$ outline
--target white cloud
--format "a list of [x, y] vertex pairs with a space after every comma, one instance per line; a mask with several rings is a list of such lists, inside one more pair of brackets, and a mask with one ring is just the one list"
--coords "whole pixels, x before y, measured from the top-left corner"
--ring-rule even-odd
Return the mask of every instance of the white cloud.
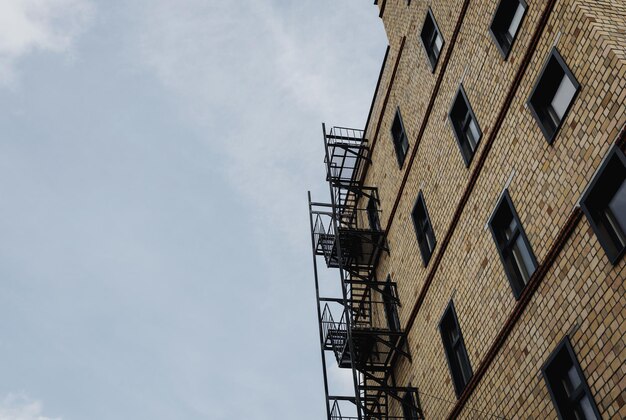
[[43, 405], [40, 401], [34, 400], [22, 394], [9, 394], [0, 401], [0, 420], [62, 420], [58, 417], [48, 417], [42, 414]]
[[83, 31], [93, 15], [93, 5], [87, 0], [1, 0], [0, 5], [0, 85], [7, 85], [15, 80], [15, 69], [18, 62], [21, 58], [35, 51], [49, 51], [58, 53], [67, 52], [71, 47], [76, 37]]
[[[279, 235], [290, 245], [306, 243], [306, 234], [294, 227], [306, 226], [306, 189], [312, 187], [310, 180], [323, 181], [323, 155], [320, 122], [326, 118], [336, 118], [337, 125], [358, 125], [364, 123], [384, 49], [384, 33], [372, 31], [372, 26], [378, 24], [374, 7], [355, 3], [342, 5], [330, 1], [320, 5], [254, 0], [243, 0], [234, 8], [230, 2], [198, 0], [151, 0], [142, 7], [140, 58], [166, 87], [178, 95], [182, 109], [206, 127], [208, 141], [223, 158], [225, 173], [259, 219], [258, 226]], [[331, 11], [338, 7], [349, 10], [354, 20], [340, 22]], [[360, 51], [354, 51], [355, 38], [365, 47]]]

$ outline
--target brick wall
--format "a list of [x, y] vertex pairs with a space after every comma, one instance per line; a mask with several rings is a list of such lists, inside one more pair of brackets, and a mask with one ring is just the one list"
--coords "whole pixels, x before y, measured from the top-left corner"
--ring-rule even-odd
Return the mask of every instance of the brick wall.
[[[364, 184], [379, 187], [383, 226], [387, 226], [390, 253], [382, 258], [376, 272], [380, 280], [390, 274], [399, 287], [401, 325], [409, 325], [408, 339], [413, 361], [400, 359], [395, 367], [397, 384], [418, 386], [427, 418], [443, 418], [456, 407], [464, 418], [515, 417], [553, 418], [557, 417], [539, 369], [562, 338], [568, 334], [600, 411], [606, 417], [626, 417], [626, 361], [625, 258], [616, 267], [610, 264], [585, 218], [581, 218], [518, 319], [464, 404], [458, 406], [437, 325], [448, 302], [453, 298], [474, 373], [484, 362], [517, 305], [489, 230], [484, 227], [509, 179], [509, 192], [539, 264], [543, 264], [589, 181], [626, 122], [626, 2], [619, 1], [567, 0], [529, 0], [526, 14], [511, 53], [504, 62], [487, 30], [499, 0], [469, 1], [418, 1], [390, 0], [378, 2], [391, 48], [366, 134], [373, 149]], [[525, 104], [547, 57], [554, 44], [582, 87], [552, 145], [548, 144]], [[462, 82], [483, 134], [471, 164], [466, 168], [447, 118], [451, 102]], [[422, 263], [410, 214], [419, 191], [423, 193], [438, 242], [427, 268]], [[446, 41], [434, 74], [428, 63], [418, 34], [429, 6]], [[390, 135], [390, 127], [397, 107], [401, 110], [410, 145], [404, 166], [399, 169]]]

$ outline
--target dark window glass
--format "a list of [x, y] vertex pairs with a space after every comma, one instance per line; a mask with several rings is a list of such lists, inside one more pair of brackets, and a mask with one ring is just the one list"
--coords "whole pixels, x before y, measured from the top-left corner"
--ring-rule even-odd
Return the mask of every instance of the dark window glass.
[[400, 331], [400, 322], [397, 310], [397, 301], [394, 287], [392, 286], [391, 277], [388, 275], [386, 283], [383, 290], [383, 302], [386, 316], [388, 324], [389, 330], [394, 331]]
[[440, 322], [439, 327], [454, 386], [457, 397], [462, 393], [473, 374], [454, 307], [452, 300], [446, 310]]
[[449, 112], [449, 118], [465, 164], [469, 166], [481, 137], [482, 133], [462, 85], [461, 85], [454, 100], [451, 108]]
[[626, 250], [626, 158], [624, 154], [618, 147], [614, 147], [609, 153], [602, 166], [592, 181], [588, 190], [581, 200], [581, 207], [585, 213], [592, 227], [612, 264], [617, 264]]
[[516, 298], [520, 296], [522, 291], [537, 267], [536, 259], [524, 231], [511, 200], [507, 190], [503, 194], [489, 223], [498, 250], [508, 278]]
[[402, 400], [402, 409], [405, 420], [420, 420], [424, 418], [417, 390], [406, 392]]
[[368, 201], [367, 208], [367, 215], [370, 226], [370, 229], [376, 231], [380, 232], [382, 230], [379, 215], [377, 200], [375, 197], [370, 197]]
[[558, 51], [554, 48], [550, 54], [545, 64], [528, 101], [528, 106], [549, 143], [551, 143], [563, 122], [578, 91], [580, 86], [576, 79], [567, 66]]
[[557, 347], [543, 367], [542, 372], [552, 399], [560, 419], [591, 420], [601, 419], [587, 383], [567, 336]]
[[502, 56], [506, 59], [511, 49], [517, 34], [519, 30], [527, 8], [527, 3], [523, 0], [501, 0], [501, 1], [494, 15], [490, 28], [490, 32]]
[[399, 166], [402, 167], [409, 147], [408, 139], [404, 127], [401, 115], [399, 108], [398, 108], [395, 115], [392, 125], [391, 129], [391, 133], [396, 154]]
[[425, 267], [427, 265], [431, 257], [435, 247], [436, 241], [433, 229], [427, 210], [422, 191], [420, 191], [412, 212], [412, 217], [417, 238], [424, 265]]
[[424, 22], [420, 36], [421, 40], [426, 52], [432, 71], [434, 72], [444, 44], [444, 40], [434, 18], [431, 10], [429, 8]]

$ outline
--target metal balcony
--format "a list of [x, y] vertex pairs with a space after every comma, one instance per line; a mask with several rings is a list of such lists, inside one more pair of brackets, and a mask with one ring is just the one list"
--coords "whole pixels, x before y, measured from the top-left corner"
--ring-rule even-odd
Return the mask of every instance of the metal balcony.
[[[340, 368], [349, 368], [353, 367], [360, 372], [386, 372], [390, 366], [394, 356], [403, 356], [411, 359], [405, 348], [404, 333], [401, 329], [397, 313], [398, 302], [394, 282], [368, 282], [354, 281], [349, 284], [350, 289], [348, 302], [342, 309], [340, 320], [336, 321], [327, 302], [325, 305], [320, 319], [324, 349], [333, 352]], [[348, 328], [350, 328], [352, 347], [348, 343]], [[350, 316], [350, 323], [346, 321]]]
[[325, 162], [327, 170], [327, 181], [334, 185], [354, 186], [360, 184], [365, 161], [368, 159], [369, 150], [367, 141], [364, 137], [364, 130], [341, 127], [333, 127], [327, 132], [324, 124], [323, 126], [325, 151], [326, 153]]
[[380, 222], [380, 210], [378, 210], [378, 197], [375, 189], [367, 188], [360, 188], [356, 192], [337, 188], [337, 200], [341, 205], [315, 203], [316, 207], [312, 207], [311, 214], [313, 221], [313, 246], [315, 255], [324, 257], [327, 267], [346, 270], [352, 274], [361, 277], [371, 275], [382, 252], [388, 250], [384, 232]]
[[[424, 416], [417, 388], [411, 387], [395, 387], [367, 386], [362, 383], [359, 387], [360, 400], [363, 405], [359, 411], [356, 405], [356, 401], [354, 397], [339, 397], [329, 396], [330, 407], [329, 418], [332, 420], [407, 420], [404, 414], [407, 413], [411, 419], [424, 419]], [[411, 394], [411, 398], [407, 399], [407, 394]]]

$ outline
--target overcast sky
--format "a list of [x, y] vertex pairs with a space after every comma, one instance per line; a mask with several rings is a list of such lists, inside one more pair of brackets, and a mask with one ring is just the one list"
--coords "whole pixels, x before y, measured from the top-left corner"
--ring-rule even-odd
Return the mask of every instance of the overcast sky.
[[320, 122], [363, 128], [386, 47], [386, 38], [372, 1], [202, 0], [0, 0], [0, 361], [0, 420], [283, 419], [322, 419], [324, 407], [305, 192], [311, 188], [318, 200], [326, 199]]

